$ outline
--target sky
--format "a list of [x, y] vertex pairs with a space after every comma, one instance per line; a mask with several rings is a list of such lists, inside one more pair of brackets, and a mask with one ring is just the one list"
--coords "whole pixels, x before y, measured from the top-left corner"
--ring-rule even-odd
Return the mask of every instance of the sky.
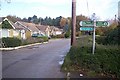
[[[26, 18], [34, 16], [32, 15], [37, 15], [37, 17], [40, 17], [45, 18], [46, 16], [48, 17], [55, 18], [61, 16], [66, 17], [64, 18], [71, 17], [72, 13], [71, 14], [72, 10], [71, 8], [72, 6], [72, 0], [11, 0], [12, 1], [10, 2], [12, 3], [7, 3], [7, 1], [11, 1], [10, 0], [0, 0], [1, 6], [0, 13], [0, 17], [1, 17], [5, 16], [4, 17], [8, 15], [14, 15], [21, 18]], [[86, 16], [91, 17], [92, 14], [95, 13], [97, 17], [101, 20], [103, 20], [114, 19], [116, 14], [117, 16], [118, 14], [118, 1], [120, 0], [76, 0], [76, 15], [81, 15], [81, 14]]]

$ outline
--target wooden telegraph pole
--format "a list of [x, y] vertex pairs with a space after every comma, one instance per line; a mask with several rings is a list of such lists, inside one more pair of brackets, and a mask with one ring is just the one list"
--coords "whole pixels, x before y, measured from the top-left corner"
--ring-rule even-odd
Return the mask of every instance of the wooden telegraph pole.
[[76, 0], [72, 0], [72, 21], [71, 34], [71, 46], [75, 46], [76, 44]]

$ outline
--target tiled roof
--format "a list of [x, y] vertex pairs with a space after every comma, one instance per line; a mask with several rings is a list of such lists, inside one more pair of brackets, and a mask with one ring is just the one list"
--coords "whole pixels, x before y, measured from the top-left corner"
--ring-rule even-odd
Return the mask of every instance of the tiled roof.
[[45, 32], [48, 27], [49, 26], [41, 25], [36, 25], [36, 26], [40, 31]]
[[51, 30], [57, 31], [61, 31], [62, 30], [54, 26], [50, 26]]
[[16, 28], [16, 29], [20, 29], [29, 30], [28, 28], [22, 25], [21, 24], [18, 20], [15, 24]]
[[30, 23], [19, 21], [18, 22], [22, 24], [22, 26], [26, 27], [30, 30], [32, 31], [36, 31], [39, 32], [39, 30], [34, 23]]

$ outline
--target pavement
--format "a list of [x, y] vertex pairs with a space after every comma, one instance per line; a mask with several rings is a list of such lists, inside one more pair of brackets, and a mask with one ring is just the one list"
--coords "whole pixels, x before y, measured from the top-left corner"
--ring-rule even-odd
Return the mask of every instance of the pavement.
[[1, 51], [6, 51], [18, 49], [31, 46], [42, 44], [45, 44], [49, 42], [44, 42], [42, 43], [37, 43], [25, 45], [21, 46], [15, 47], [4, 48], [0, 48]]

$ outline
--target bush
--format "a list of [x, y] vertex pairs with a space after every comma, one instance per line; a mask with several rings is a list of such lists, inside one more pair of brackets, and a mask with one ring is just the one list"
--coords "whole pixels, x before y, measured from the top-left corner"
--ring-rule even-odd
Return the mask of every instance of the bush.
[[55, 38], [64, 38], [64, 34], [59, 34], [61, 35], [53, 35], [50, 37]]
[[97, 36], [96, 38], [96, 42], [99, 44], [107, 44], [107, 42], [105, 40], [106, 36]]
[[105, 39], [106, 43], [109, 44], [116, 44], [120, 45], [120, 27], [118, 28], [119, 27], [115, 28], [112, 32], [109, 33]]
[[68, 30], [65, 34], [65, 38], [69, 38], [70, 36], [70, 32]]
[[42, 36], [44, 37], [37, 37], [39, 38], [43, 41], [41, 42], [45, 42], [48, 41], [48, 37], [46, 36]]
[[110, 32], [108, 32], [110, 33], [105, 36], [101, 36], [96, 38], [96, 42], [99, 44], [103, 44], [107, 45], [108, 44], [112, 44], [117, 45], [115, 44], [120, 45], [120, 27], [118, 27], [116, 28]]
[[13, 37], [15, 38], [6, 37], [8, 38], [2, 38], [2, 43], [4, 43], [5, 47], [16, 47], [21, 45], [21, 43], [22, 43], [20, 39]]
[[32, 44], [35, 43], [39, 43], [48, 41], [48, 37], [44, 36], [46, 37], [31, 37], [25, 40], [22, 40], [22, 45]]

